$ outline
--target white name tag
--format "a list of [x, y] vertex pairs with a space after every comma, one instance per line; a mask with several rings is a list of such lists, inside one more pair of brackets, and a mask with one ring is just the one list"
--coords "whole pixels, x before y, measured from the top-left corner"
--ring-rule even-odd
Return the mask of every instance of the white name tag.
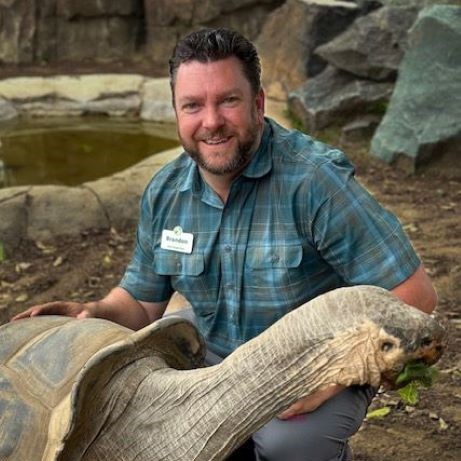
[[181, 227], [177, 226], [172, 230], [166, 230], [166, 229], [162, 231], [161, 248], [164, 249], [190, 254], [192, 252], [193, 242], [193, 234], [189, 233], [184, 233]]

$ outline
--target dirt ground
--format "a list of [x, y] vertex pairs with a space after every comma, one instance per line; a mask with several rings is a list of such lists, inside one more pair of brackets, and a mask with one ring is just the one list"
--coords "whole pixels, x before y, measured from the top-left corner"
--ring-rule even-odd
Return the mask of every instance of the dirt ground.
[[[448, 324], [450, 341], [448, 349], [438, 364], [439, 376], [436, 383], [431, 389], [423, 391], [419, 402], [413, 406], [405, 406], [394, 392], [380, 393], [372, 404], [373, 408], [390, 407], [390, 413], [382, 418], [371, 418], [365, 421], [362, 428], [352, 441], [356, 461], [434, 460], [448, 461], [461, 459], [461, 365], [460, 361], [461, 339], [461, 230], [460, 222], [461, 165], [432, 166], [415, 175], [410, 176], [377, 162], [366, 155], [367, 142], [342, 146], [357, 167], [357, 176], [376, 197], [399, 216], [434, 282], [439, 295], [439, 312]], [[133, 229], [120, 229], [114, 231], [86, 233], [75, 239], [64, 239], [52, 243], [26, 242], [12, 255], [0, 264], [0, 323], [4, 323], [13, 314], [35, 304], [58, 299], [86, 301], [95, 299], [103, 295], [118, 282], [130, 257], [133, 239]]]

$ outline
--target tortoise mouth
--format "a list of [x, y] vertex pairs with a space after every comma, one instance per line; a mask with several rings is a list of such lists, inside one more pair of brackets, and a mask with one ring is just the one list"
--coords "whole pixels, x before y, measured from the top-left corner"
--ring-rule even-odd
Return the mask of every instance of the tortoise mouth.
[[393, 368], [382, 373], [381, 385], [387, 390], [394, 390], [402, 387], [406, 385], [409, 381], [398, 383], [399, 377], [404, 370], [407, 364], [412, 363], [424, 368], [428, 368], [436, 363], [441, 357], [446, 346], [445, 338], [438, 338], [425, 341], [422, 344], [419, 348], [408, 357], [409, 358]]

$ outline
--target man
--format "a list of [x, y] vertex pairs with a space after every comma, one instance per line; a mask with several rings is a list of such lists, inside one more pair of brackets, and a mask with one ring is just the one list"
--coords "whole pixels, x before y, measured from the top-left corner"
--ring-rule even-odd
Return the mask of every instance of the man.
[[[185, 153], [162, 169], [148, 185], [143, 196], [134, 255], [120, 284], [102, 300], [88, 303], [56, 302], [30, 308], [16, 318], [48, 313], [64, 314], [80, 318], [92, 316], [106, 318], [136, 330], [161, 317], [173, 292], [178, 291], [190, 301], [194, 311], [186, 313], [196, 324], [208, 343], [208, 363], [216, 363], [246, 341], [257, 335], [289, 311], [320, 294], [341, 286], [361, 284], [377, 285], [389, 289], [406, 302], [430, 313], [436, 305], [436, 294], [419, 260], [394, 216], [380, 206], [354, 179], [352, 167], [342, 153], [296, 131], [288, 131], [264, 116], [264, 93], [261, 87], [259, 58], [253, 45], [235, 31], [206, 29], [191, 34], [179, 42], [170, 61], [170, 77], [178, 131]], [[253, 436], [256, 459], [272, 461], [312, 461], [349, 459], [347, 440], [359, 427], [374, 391], [366, 387], [341, 388], [335, 386], [295, 403]]]

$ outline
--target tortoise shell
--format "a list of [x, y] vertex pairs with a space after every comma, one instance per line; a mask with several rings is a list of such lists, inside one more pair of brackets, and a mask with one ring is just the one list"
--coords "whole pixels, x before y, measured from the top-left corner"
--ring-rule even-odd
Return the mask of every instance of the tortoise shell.
[[[0, 327], [0, 426], [0, 457], [1, 461], [14, 460], [57, 460], [65, 445], [77, 437], [73, 433], [77, 427], [85, 427], [85, 439], [98, 428], [80, 421], [89, 413], [84, 408], [90, 404], [85, 396], [92, 394], [92, 387], [97, 380], [99, 387], [103, 386], [105, 374], [108, 378], [127, 363], [150, 357], [175, 369], [189, 369], [199, 367], [203, 362], [205, 348], [203, 340], [193, 325], [185, 320], [173, 316], [162, 319], [137, 332], [103, 319], [84, 319], [80, 320], [59, 316], [42, 316], [9, 323]], [[30, 430], [39, 426], [48, 430]]]

